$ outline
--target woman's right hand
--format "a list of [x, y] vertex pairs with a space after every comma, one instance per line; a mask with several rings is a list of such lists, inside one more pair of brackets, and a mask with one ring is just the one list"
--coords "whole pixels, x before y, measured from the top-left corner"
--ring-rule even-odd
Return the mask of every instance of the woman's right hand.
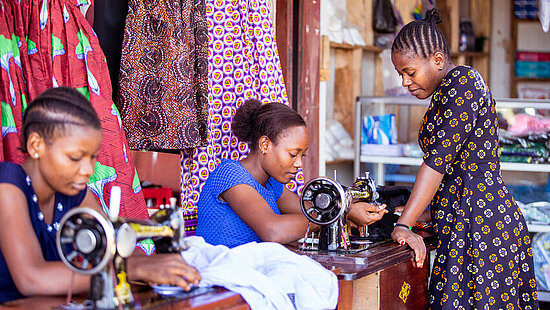
[[401, 245], [407, 244], [414, 250], [415, 254], [415, 263], [417, 268], [422, 268], [426, 257], [426, 247], [423, 238], [417, 234], [406, 228], [401, 226], [396, 226], [393, 231], [391, 235], [392, 239], [397, 242]]

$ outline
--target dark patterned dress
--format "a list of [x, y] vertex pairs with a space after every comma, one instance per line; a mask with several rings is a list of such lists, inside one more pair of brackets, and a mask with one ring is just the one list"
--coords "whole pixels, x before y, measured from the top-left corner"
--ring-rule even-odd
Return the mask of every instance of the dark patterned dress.
[[[38, 199], [33, 188], [30, 177], [25, 172], [21, 166], [8, 162], [0, 162], [0, 184], [5, 183], [14, 185], [25, 195], [31, 223], [42, 251], [42, 255], [45, 261], [61, 261], [56, 246], [56, 234], [63, 216], [74, 207], [80, 206], [86, 194], [86, 190], [83, 190], [74, 196], [67, 196], [58, 192], [55, 194], [54, 211], [52, 222], [49, 224], [46, 222], [38, 204]], [[0, 303], [25, 297], [18, 290], [11, 275], [4, 256], [4, 253], [0, 252]]]
[[531, 243], [526, 224], [516, 203], [502, 180], [498, 150], [498, 123], [493, 98], [481, 75], [471, 67], [459, 66], [449, 72], [435, 92], [424, 118], [419, 133], [419, 143], [424, 152], [424, 164], [445, 175], [432, 203], [432, 218], [438, 230], [439, 241], [430, 282], [430, 305], [432, 309], [538, 309]]

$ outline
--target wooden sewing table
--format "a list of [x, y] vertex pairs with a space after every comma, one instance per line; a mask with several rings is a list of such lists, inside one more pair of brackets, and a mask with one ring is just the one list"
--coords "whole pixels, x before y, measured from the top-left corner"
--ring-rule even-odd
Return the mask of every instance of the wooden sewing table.
[[[300, 254], [306, 254], [337, 274], [339, 281], [339, 293], [338, 310], [379, 309], [427, 309], [429, 265], [429, 254], [423, 268], [415, 268], [412, 261], [414, 253], [409, 246], [401, 246], [391, 240], [372, 244], [367, 250], [353, 254], [348, 254], [309, 252], [299, 251], [297, 242], [286, 247]], [[239, 294], [217, 287], [211, 291], [185, 298], [161, 297], [155, 293], [147, 286], [132, 285], [132, 289], [139, 302], [136, 308], [169, 310], [182, 309], [200, 310], [215, 309], [242, 310], [251, 309]], [[35, 309], [40, 310], [63, 309], [59, 306], [65, 303], [65, 296], [57, 297], [34, 297], [17, 300], [0, 305], [0, 309]], [[436, 237], [429, 235], [424, 238], [428, 253], [436, 247]], [[74, 299], [81, 302], [85, 297], [78, 297]]]

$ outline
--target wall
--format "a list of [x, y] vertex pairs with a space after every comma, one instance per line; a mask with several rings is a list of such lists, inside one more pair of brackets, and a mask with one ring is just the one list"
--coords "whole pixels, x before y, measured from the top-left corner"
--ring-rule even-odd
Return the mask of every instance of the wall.
[[[135, 165], [140, 181], [148, 181], [154, 184], [172, 188], [175, 193], [179, 193], [180, 191], [181, 174], [180, 155], [176, 154], [163, 153], [150, 151], [131, 151], [130, 153], [134, 161]], [[179, 198], [179, 194], [174, 195]]]
[[490, 87], [494, 97], [498, 98], [509, 97], [510, 95], [509, 89], [510, 81], [510, 60], [507, 52], [510, 45], [510, 22], [511, 2], [508, 0], [493, 0], [492, 11], [492, 22], [491, 39], [490, 72], [491, 78], [490, 83]]
[[[491, 50], [490, 71], [491, 76], [490, 85], [493, 96], [497, 98], [510, 97], [510, 67], [513, 63], [514, 51], [516, 47], [511, 47], [510, 36], [511, 9], [512, 2], [509, 0], [493, 0], [492, 11]], [[518, 26], [518, 38], [517, 47], [523, 50], [542, 51], [550, 51], [550, 32], [546, 33], [543, 32], [540, 23], [520, 23]]]

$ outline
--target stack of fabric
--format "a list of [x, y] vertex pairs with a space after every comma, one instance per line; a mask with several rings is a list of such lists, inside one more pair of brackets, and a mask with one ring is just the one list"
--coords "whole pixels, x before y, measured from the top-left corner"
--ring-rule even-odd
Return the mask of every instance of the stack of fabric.
[[501, 130], [499, 137], [501, 161], [506, 162], [537, 163], [542, 163], [547, 162], [550, 153], [549, 149], [550, 131], [550, 119], [538, 116], [533, 116], [525, 114], [516, 115], [514, 124], [506, 130]]

